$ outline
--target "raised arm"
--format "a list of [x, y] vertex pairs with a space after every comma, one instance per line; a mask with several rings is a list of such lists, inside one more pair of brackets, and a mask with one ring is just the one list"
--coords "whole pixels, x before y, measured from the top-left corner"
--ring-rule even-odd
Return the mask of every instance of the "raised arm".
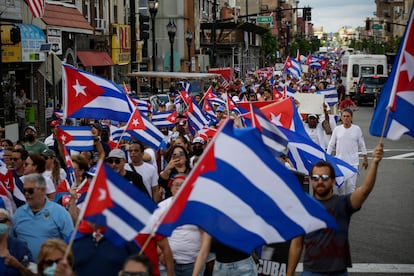
[[288, 262], [287, 272], [286, 275], [289, 276], [293, 276], [295, 275], [295, 271], [301, 255], [303, 246], [303, 236], [299, 236], [291, 240], [289, 251]]
[[363, 184], [359, 187], [352, 193], [350, 198], [352, 207], [356, 208], [360, 208], [367, 198], [372, 190], [374, 186], [376, 179], [377, 172], [379, 164], [384, 154], [382, 142], [376, 146], [373, 152], [372, 160], [364, 180]]

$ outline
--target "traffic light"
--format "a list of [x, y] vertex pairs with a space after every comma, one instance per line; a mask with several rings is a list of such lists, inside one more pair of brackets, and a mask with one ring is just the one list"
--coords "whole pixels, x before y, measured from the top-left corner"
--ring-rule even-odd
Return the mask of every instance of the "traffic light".
[[276, 21], [281, 21], [282, 19], [282, 9], [279, 7], [277, 7], [276, 10]]
[[311, 21], [311, 9], [310, 7], [306, 7], [304, 8], [303, 9], [303, 19], [306, 21]]
[[10, 29], [10, 40], [15, 44], [19, 43], [21, 41], [20, 28], [16, 26], [15, 26]]
[[371, 29], [370, 25], [371, 21], [368, 17], [366, 20], [365, 30], [367, 31]]
[[139, 15], [139, 27], [140, 33], [139, 31], [140, 36], [140, 40], [148, 40], [150, 36], [149, 33], [149, 16], [144, 15], [140, 14]]

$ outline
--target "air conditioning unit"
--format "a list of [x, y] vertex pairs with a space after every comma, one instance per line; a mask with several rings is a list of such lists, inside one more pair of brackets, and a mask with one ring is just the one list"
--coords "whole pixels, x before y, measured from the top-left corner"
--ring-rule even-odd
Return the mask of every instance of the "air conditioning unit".
[[95, 18], [95, 23], [96, 21], [95, 28], [97, 30], [105, 30], [106, 28], [107, 23], [105, 19], [97, 18]]

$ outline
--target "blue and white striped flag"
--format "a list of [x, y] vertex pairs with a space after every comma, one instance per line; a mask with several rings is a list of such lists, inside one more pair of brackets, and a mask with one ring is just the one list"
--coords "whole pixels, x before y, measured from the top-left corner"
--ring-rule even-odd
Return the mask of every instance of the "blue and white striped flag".
[[159, 112], [153, 113], [152, 118], [152, 123], [158, 128], [166, 128], [173, 127], [174, 125], [172, 122], [167, 119], [167, 117], [171, 115], [174, 111], [168, 111], [164, 112]]
[[142, 115], [142, 119], [144, 123], [146, 128], [145, 130], [139, 129], [129, 130], [128, 133], [129, 133], [135, 138], [148, 146], [149, 146], [156, 150], [160, 148], [161, 144], [163, 141], [165, 135], [153, 124], [151, 123], [147, 117], [141, 114]]
[[186, 180], [180, 191], [175, 197], [170, 209], [161, 218], [161, 224], [157, 232], [166, 236], [170, 235], [175, 228], [183, 224], [192, 224], [197, 225], [221, 242], [236, 249], [249, 253], [255, 248], [261, 245], [286, 241], [300, 235], [324, 228], [338, 228], [335, 219], [327, 212], [325, 208], [303, 191], [301, 186], [294, 174], [279, 162], [275, 162], [274, 156], [263, 142], [259, 131], [255, 128], [235, 129], [230, 121], [227, 121], [209, 144], [201, 158]]
[[324, 95], [325, 101], [329, 106], [332, 106], [338, 103], [338, 96], [337, 91], [335, 87], [331, 87], [326, 89], [317, 91], [317, 92], [315, 93]]

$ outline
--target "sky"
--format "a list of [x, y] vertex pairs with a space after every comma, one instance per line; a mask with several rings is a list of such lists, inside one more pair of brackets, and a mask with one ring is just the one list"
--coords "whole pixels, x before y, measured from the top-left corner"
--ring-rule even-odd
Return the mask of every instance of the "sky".
[[368, 17], [374, 17], [374, 13], [376, 10], [375, 0], [299, 0], [299, 7], [303, 7], [308, 6], [312, 7], [312, 22], [316, 28], [322, 26], [325, 33], [336, 32], [343, 26], [350, 26], [352, 27], [365, 26], [365, 19]]

